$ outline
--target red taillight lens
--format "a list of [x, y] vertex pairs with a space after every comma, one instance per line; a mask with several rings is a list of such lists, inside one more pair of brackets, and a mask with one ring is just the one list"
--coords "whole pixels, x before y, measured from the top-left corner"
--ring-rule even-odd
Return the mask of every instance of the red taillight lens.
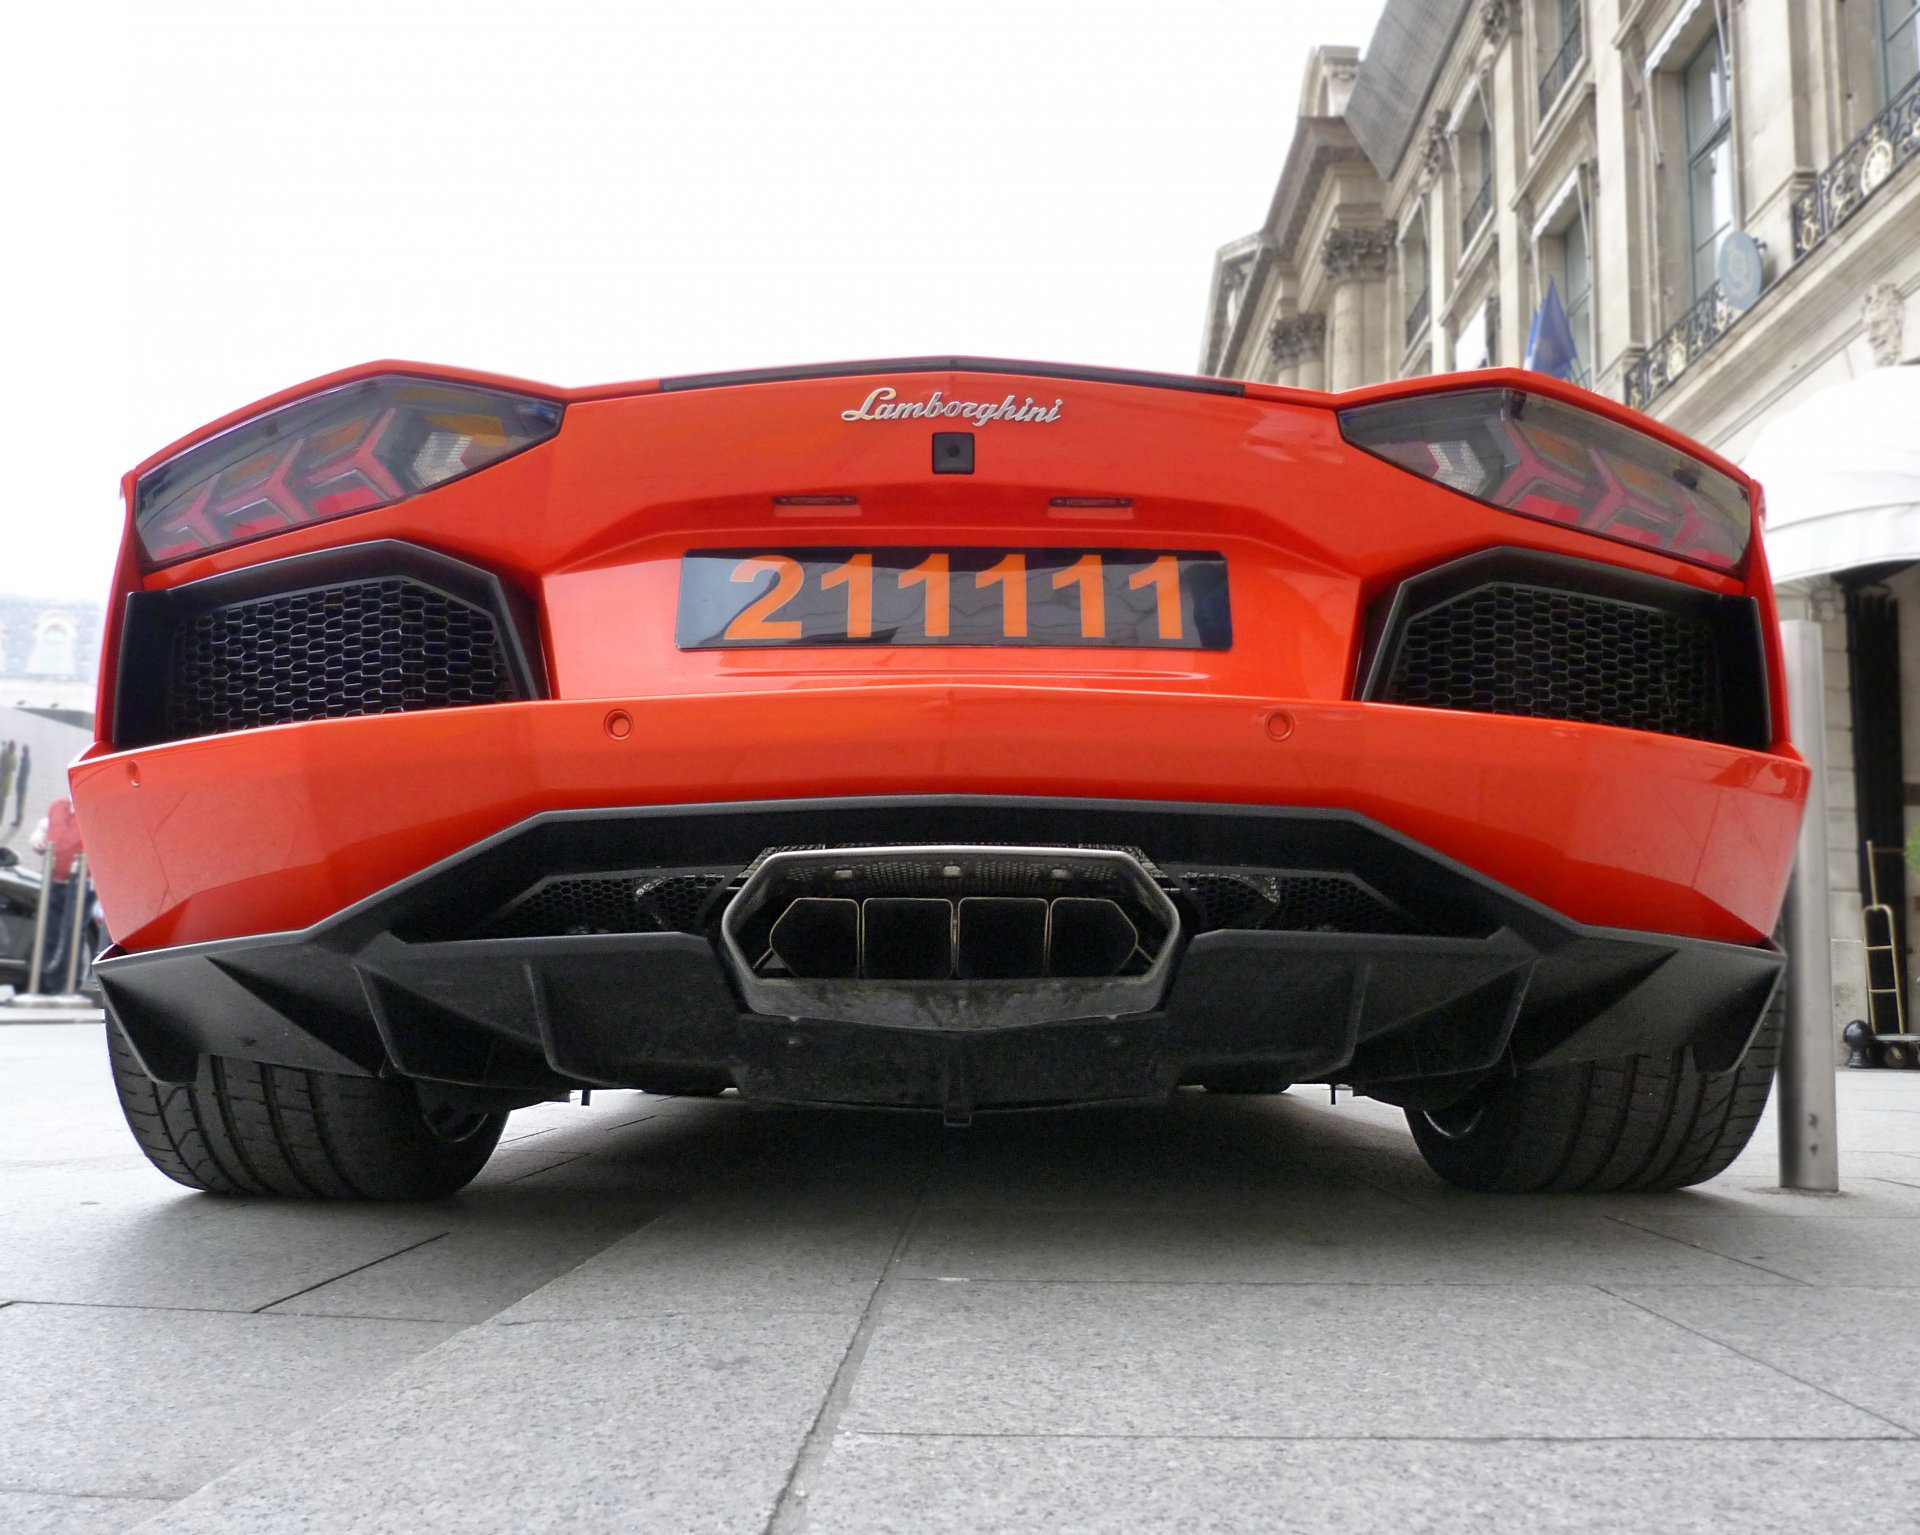
[[389, 505], [490, 465], [554, 435], [564, 407], [554, 402], [481, 387], [386, 375], [346, 384], [266, 413], [189, 449], [141, 476], [136, 486], [134, 523], [148, 560], [156, 566], [303, 525]]
[[1579, 528], [1602, 537], [1647, 547], [1722, 571], [1738, 570], [1750, 542], [1752, 519], [1746, 491], [1732, 476], [1642, 433], [1558, 400], [1510, 389], [1479, 389], [1436, 394], [1349, 408], [1338, 413], [1345, 440], [1416, 475], [1503, 510]]

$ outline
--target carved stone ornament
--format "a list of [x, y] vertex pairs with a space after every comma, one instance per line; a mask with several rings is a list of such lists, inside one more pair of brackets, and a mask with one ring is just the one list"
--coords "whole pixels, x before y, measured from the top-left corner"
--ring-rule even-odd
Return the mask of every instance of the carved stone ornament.
[[1357, 59], [1342, 59], [1327, 60], [1325, 67], [1330, 80], [1340, 83], [1352, 83], [1357, 77], [1359, 63]]
[[1244, 286], [1248, 276], [1248, 266], [1244, 263], [1226, 265], [1222, 271], [1222, 286], [1224, 293], [1235, 294]]
[[1513, 16], [1513, 0], [1484, 0], [1479, 9], [1484, 34], [1489, 47], [1497, 52], [1505, 42], [1510, 33]]
[[1291, 367], [1318, 353], [1323, 341], [1326, 322], [1324, 315], [1316, 312], [1304, 312], [1275, 321], [1269, 332], [1269, 349], [1275, 363], [1282, 367]]
[[1337, 227], [1329, 231], [1322, 243], [1320, 255], [1331, 282], [1384, 278], [1393, 246], [1393, 233], [1387, 226], [1362, 226], [1358, 227]]
[[1867, 341], [1876, 364], [1883, 367], [1897, 365], [1902, 359], [1904, 306], [1899, 289], [1892, 283], [1883, 282], [1870, 287], [1862, 298], [1862, 319]]
[[1419, 174], [1423, 186], [1431, 186], [1447, 164], [1449, 145], [1445, 113], [1435, 112], [1429, 125], [1420, 151]]

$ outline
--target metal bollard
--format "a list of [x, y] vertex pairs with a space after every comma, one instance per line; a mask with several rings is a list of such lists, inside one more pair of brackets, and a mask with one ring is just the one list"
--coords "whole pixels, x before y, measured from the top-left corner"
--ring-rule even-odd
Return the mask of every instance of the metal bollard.
[[29, 969], [25, 978], [24, 994], [39, 995], [40, 975], [45, 953], [46, 932], [50, 902], [52, 853], [49, 848], [42, 856], [40, 897], [36, 914]]
[[1780, 1187], [1830, 1193], [1839, 1190], [1825, 775], [1825, 685], [1822, 628], [1817, 621], [1788, 621], [1781, 624], [1792, 737], [1812, 775], [1785, 912], [1787, 1010], [1777, 1080]]
[[64, 993], [70, 996], [79, 993], [78, 983], [82, 961], [82, 945], [89, 902], [86, 872], [86, 860], [83, 852], [76, 855], [70, 879], [71, 907], [67, 959]]

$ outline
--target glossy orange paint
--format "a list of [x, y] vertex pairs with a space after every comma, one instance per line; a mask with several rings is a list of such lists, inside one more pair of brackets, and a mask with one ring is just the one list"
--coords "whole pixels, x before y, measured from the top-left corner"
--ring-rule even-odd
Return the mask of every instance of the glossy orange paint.
[[[1790, 864], [1806, 773], [1783, 735], [1759, 753], [1616, 729], [1351, 703], [1362, 618], [1371, 600], [1410, 573], [1493, 544], [1573, 554], [1724, 593], [1751, 592], [1774, 617], [1759, 541], [1741, 578], [1472, 503], [1344, 446], [1328, 395], [1248, 386], [1244, 398], [981, 370], [867, 374], [667, 392], [652, 383], [572, 391], [389, 362], [346, 371], [253, 406], [158, 454], [144, 468], [261, 408], [370, 373], [402, 371], [519, 387], [569, 405], [558, 437], [488, 470], [404, 502], [145, 573], [123, 554], [121, 586], [164, 587], [294, 553], [376, 538], [404, 538], [494, 569], [539, 602], [553, 700], [280, 727], [118, 753], [105, 741], [74, 772], [75, 792], [110, 927], [134, 950], [303, 926], [542, 809], [891, 793], [981, 793], [1348, 806], [1583, 921], [1751, 943], [1771, 930]], [[912, 648], [677, 651], [673, 638], [678, 560], [688, 548], [891, 545], [1218, 549], [1228, 559], [1235, 641], [1231, 651]], [[931, 474], [928, 422], [842, 419], [883, 382], [903, 396], [1060, 401], [1057, 422], [938, 423], [976, 432], [975, 475]], [[1457, 379], [1455, 388], [1509, 384], [1575, 401], [1699, 454], [1699, 448], [1605, 400], [1534, 375], [1488, 371]], [[1343, 395], [1338, 404], [1447, 387], [1431, 378]], [[1125, 498], [1126, 507], [1057, 507], [1057, 498]], [[1266, 720], [1283, 707], [1296, 727], [1277, 741]], [[604, 726], [615, 705], [633, 724], [619, 741]], [[794, 506], [775, 499], [830, 495], [852, 504]], [[1787, 717], [1774, 663], [1774, 721]]]

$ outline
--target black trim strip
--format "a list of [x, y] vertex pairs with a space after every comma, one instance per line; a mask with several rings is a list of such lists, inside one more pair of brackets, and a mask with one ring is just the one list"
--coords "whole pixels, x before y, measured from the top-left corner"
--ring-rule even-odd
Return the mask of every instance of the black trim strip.
[[741, 385], [893, 374], [949, 372], [974, 372], [1150, 387], [1244, 398], [1245, 385], [1237, 381], [1146, 371], [963, 356], [871, 360], [765, 368], [683, 376], [660, 380], [663, 393]]

